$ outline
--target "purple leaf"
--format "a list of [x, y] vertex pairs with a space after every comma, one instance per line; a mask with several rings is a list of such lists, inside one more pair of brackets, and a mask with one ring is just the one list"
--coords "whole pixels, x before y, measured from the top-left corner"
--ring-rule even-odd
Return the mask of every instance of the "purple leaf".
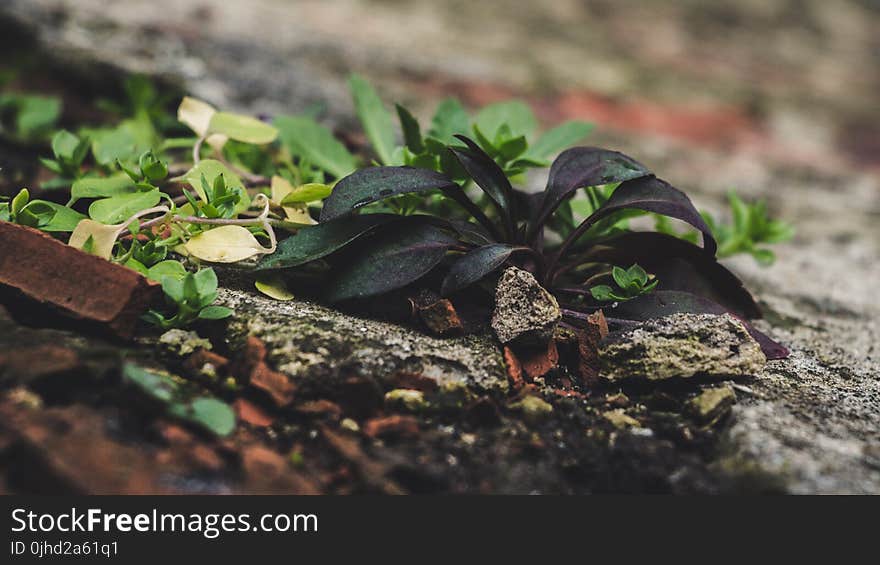
[[339, 181], [328, 198], [324, 200], [320, 218], [322, 222], [344, 216], [365, 205], [394, 196], [408, 193], [457, 188], [454, 182], [443, 174], [425, 169], [409, 167], [373, 167], [359, 170]]
[[469, 148], [451, 147], [449, 148], [473, 180], [492, 200], [499, 210], [509, 235], [513, 234], [514, 228], [512, 219], [515, 215], [515, 201], [512, 186], [501, 168], [475, 142], [463, 135], [454, 136], [464, 142]]
[[563, 151], [552, 164], [540, 211], [537, 215], [532, 229], [537, 230], [568, 196], [580, 188], [622, 182], [646, 176], [652, 174], [645, 167], [633, 159], [622, 153], [593, 147], [576, 147]]
[[403, 287], [417, 280], [428, 273], [440, 263], [449, 248], [458, 242], [455, 238], [421, 216], [408, 217], [381, 230], [362, 248], [352, 250], [351, 258], [332, 281], [332, 285], [327, 294], [327, 299], [334, 302], [377, 295]]
[[717, 245], [708, 226], [685, 194], [657, 177], [650, 176], [624, 182], [615, 190], [606, 202], [579, 226], [578, 231], [583, 232], [598, 221], [616, 211], [627, 209], [637, 209], [660, 214], [684, 221], [696, 228], [703, 234], [703, 249], [714, 257]]
[[713, 257], [697, 246], [674, 236], [652, 232], [631, 232], [606, 240], [591, 247], [589, 251], [577, 257], [580, 262], [600, 262], [616, 265], [629, 265], [637, 263], [659, 279], [659, 289], [688, 292], [714, 301], [743, 318], [761, 318], [761, 312], [751, 295], [740, 280]]
[[523, 249], [509, 244], [495, 243], [474, 249], [458, 259], [452, 266], [442, 285], [441, 294], [446, 296], [477, 282], [503, 265], [517, 249]]
[[752, 337], [758, 342], [767, 358], [771, 360], [787, 358], [790, 353], [788, 349], [761, 332], [722, 306], [708, 299], [685, 292], [671, 291], [656, 291], [628, 301], [620, 303], [615, 307], [604, 309], [606, 315], [615, 318], [640, 321], [667, 316], [677, 313], [716, 314], [729, 313], [739, 318]]

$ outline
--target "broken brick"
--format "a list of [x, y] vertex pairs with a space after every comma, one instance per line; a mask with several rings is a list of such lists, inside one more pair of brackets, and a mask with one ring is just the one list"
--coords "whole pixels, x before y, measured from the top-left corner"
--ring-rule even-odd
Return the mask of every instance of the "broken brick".
[[521, 388], [524, 383], [522, 366], [514, 351], [508, 346], [504, 346], [504, 360], [507, 373], [511, 388], [515, 391]]
[[254, 403], [244, 398], [239, 398], [234, 401], [233, 406], [239, 420], [256, 427], [268, 427], [274, 422], [273, 418], [260, 407]]
[[526, 375], [532, 380], [542, 377], [558, 365], [559, 355], [555, 341], [551, 339], [546, 345], [538, 348], [530, 348], [520, 349], [518, 355], [522, 369]]
[[371, 419], [364, 423], [363, 430], [366, 435], [373, 438], [390, 436], [400, 438], [409, 438], [418, 436], [419, 432], [419, 426], [418, 421], [414, 416], [406, 415], [391, 415], [393, 416], [382, 417]]
[[324, 399], [318, 399], [299, 403], [293, 408], [299, 413], [303, 415], [320, 417], [324, 416], [333, 419], [339, 419], [342, 413], [341, 407], [337, 404], [331, 401]]
[[598, 344], [608, 333], [607, 322], [602, 311], [598, 310], [588, 317], [586, 326], [577, 330], [579, 360], [578, 361], [578, 371], [585, 384], [594, 384], [598, 381], [599, 373]]
[[0, 283], [16, 289], [30, 299], [48, 306], [65, 316], [94, 322], [119, 337], [128, 338], [132, 336], [139, 317], [160, 294], [161, 286], [133, 270], [113, 263], [71, 247], [36, 229], [0, 221], [0, 240], [4, 241], [0, 249]]

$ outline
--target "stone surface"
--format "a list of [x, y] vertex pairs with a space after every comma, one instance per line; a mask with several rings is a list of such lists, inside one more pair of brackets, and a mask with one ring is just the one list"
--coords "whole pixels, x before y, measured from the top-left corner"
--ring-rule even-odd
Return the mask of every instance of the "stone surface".
[[608, 338], [601, 343], [598, 351], [601, 368], [600, 373], [603, 378], [613, 381], [631, 378], [655, 380], [702, 375], [754, 375], [760, 373], [766, 361], [759, 345], [754, 341], [740, 322], [730, 315], [717, 316], [713, 315], [676, 314], [644, 323], [637, 328]]
[[236, 310], [229, 327], [230, 342], [237, 348], [248, 335], [263, 340], [267, 350], [267, 362], [279, 371], [285, 373], [298, 386], [314, 389], [332, 388], [350, 375], [361, 375], [392, 385], [398, 373], [415, 373], [435, 381], [440, 389], [451, 391], [462, 387], [481, 392], [506, 392], [507, 384], [500, 350], [491, 336], [470, 336], [440, 339], [400, 325], [351, 316], [320, 305], [296, 300], [279, 302], [244, 291], [229, 289], [220, 289], [219, 302]]
[[705, 390], [695, 397], [688, 401], [687, 408], [695, 417], [704, 422], [709, 422], [724, 414], [736, 401], [736, 395], [732, 388], [728, 386], [722, 386]]
[[[35, 26], [51, 52], [66, 58], [88, 58], [179, 80], [194, 94], [231, 109], [260, 113], [295, 112], [320, 102], [326, 124], [351, 127], [355, 123], [343, 80], [351, 69], [368, 75], [387, 99], [407, 102], [424, 119], [438, 99], [453, 93], [472, 106], [516, 95], [531, 100], [545, 126], [567, 118], [585, 119], [599, 125], [587, 142], [626, 151], [687, 192], [699, 208], [718, 213], [731, 186], [749, 198], [766, 197], [773, 213], [797, 225], [797, 238], [776, 248], [778, 262], [770, 269], [760, 269], [747, 257], [725, 260], [760, 300], [768, 318], [756, 326], [793, 349], [791, 359], [775, 361], [738, 389], [729, 429], [721, 429], [722, 455], [712, 476], [761, 481], [785, 492], [880, 492], [880, 364], [878, 358], [880, 307], [872, 281], [880, 280], [880, 187], [876, 92], [880, 89], [880, 67], [876, 66], [878, 9], [864, 0], [805, 1], [763, 0], [716, 5], [702, 1], [588, 3], [570, 0], [504, 9], [498, 0], [455, 4], [455, 10], [427, 0], [398, 3], [352, 0], [338, 3], [271, 0], [202, 0], [196, 5], [175, 0], [137, 0], [109, 4], [103, 0], [6, 0], [0, 8]], [[507, 489], [524, 492], [533, 477], [552, 476], [552, 466], [540, 461], [533, 466], [502, 450]], [[706, 487], [681, 449], [665, 454], [672, 467], [652, 478], [684, 489]], [[645, 440], [637, 450], [638, 458], [660, 447]], [[480, 443], [480, 460], [492, 446]], [[522, 51], [522, 37], [529, 37], [529, 49]]]
[[561, 317], [561, 311], [556, 299], [536, 281], [531, 273], [515, 267], [509, 267], [503, 273], [496, 287], [495, 308], [491, 324], [498, 339], [505, 344], [514, 342], [518, 345], [536, 345], [545, 344], [552, 338], [557, 325]]

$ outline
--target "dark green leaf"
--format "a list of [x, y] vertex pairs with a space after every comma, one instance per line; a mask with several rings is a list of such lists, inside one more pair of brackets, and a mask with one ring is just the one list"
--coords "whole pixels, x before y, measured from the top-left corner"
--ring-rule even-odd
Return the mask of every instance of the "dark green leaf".
[[456, 243], [456, 239], [444, 231], [416, 216], [408, 218], [376, 235], [364, 249], [355, 250], [351, 259], [334, 279], [327, 295], [328, 300], [335, 302], [378, 295], [406, 286], [424, 276], [438, 265], [450, 247]]
[[441, 294], [446, 296], [475, 283], [504, 265], [513, 253], [517, 250], [517, 246], [501, 243], [495, 243], [472, 250], [458, 259], [452, 266], [442, 285]]
[[516, 216], [513, 189], [507, 177], [498, 165], [470, 139], [465, 136], [457, 135], [456, 137], [467, 144], [468, 149], [449, 147], [474, 181], [493, 201], [497, 206], [504, 220], [509, 236], [515, 231], [512, 218]]
[[389, 197], [403, 194], [433, 190], [441, 190], [456, 187], [455, 183], [443, 174], [428, 170], [409, 167], [373, 167], [360, 170], [340, 180], [335, 187], [331, 195], [324, 200], [320, 221], [327, 221], [350, 213], [360, 207]]
[[275, 253], [264, 257], [257, 265], [256, 270], [280, 269], [298, 266], [324, 257], [342, 248], [356, 239], [380, 226], [398, 218], [389, 214], [367, 214], [357, 216], [345, 217], [300, 229], [297, 233], [279, 242]]
[[415, 154], [420, 154], [424, 150], [424, 146], [418, 121], [412, 115], [408, 110], [397, 103], [396, 108], [407, 148]]

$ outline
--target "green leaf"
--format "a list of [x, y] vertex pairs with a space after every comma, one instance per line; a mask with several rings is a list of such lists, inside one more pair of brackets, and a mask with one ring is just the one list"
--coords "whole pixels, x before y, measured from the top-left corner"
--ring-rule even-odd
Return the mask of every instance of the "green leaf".
[[199, 319], [214, 320], [225, 319], [233, 314], [233, 310], [229, 308], [221, 306], [208, 306], [201, 309], [198, 316]]
[[130, 192], [134, 189], [135, 184], [126, 174], [120, 174], [110, 177], [103, 178], [99, 177], [89, 177], [77, 180], [73, 184], [71, 188], [71, 199], [68, 205], [71, 205], [82, 198], [103, 198], [121, 195]]
[[394, 196], [409, 193], [448, 189], [457, 187], [454, 182], [443, 174], [428, 170], [409, 167], [372, 167], [357, 171], [339, 181], [330, 196], [324, 201], [321, 213], [321, 221], [327, 221], [348, 214], [365, 205]]
[[232, 139], [246, 143], [255, 144], [269, 144], [278, 137], [278, 130], [274, 127], [257, 119], [247, 116], [224, 112], [216, 112], [211, 117], [208, 131], [225, 135]]
[[205, 397], [194, 400], [190, 406], [191, 410], [190, 420], [201, 425], [208, 430], [221, 437], [229, 435], [235, 428], [236, 424], [236, 420], [234, 412], [227, 404], [217, 399], [209, 397]]
[[89, 206], [89, 215], [92, 219], [108, 225], [117, 224], [123, 222], [138, 212], [156, 206], [162, 196], [158, 189], [153, 190], [123, 194], [95, 201]]
[[450, 149], [475, 183], [489, 196], [496, 205], [504, 222], [508, 236], [513, 237], [515, 227], [513, 218], [516, 217], [515, 204], [513, 189], [506, 175], [493, 159], [484, 152], [469, 138], [460, 135], [456, 137], [468, 145], [468, 149], [452, 147]]
[[80, 144], [80, 138], [66, 130], [61, 130], [53, 137], [51, 145], [53, 152], [57, 159], [72, 160], [77, 149]]
[[318, 183], [307, 183], [293, 188], [281, 201], [282, 206], [297, 203], [305, 203], [318, 201], [327, 198], [332, 192], [332, 188], [326, 184]]
[[193, 275], [195, 286], [199, 296], [207, 296], [216, 292], [218, 285], [218, 280], [215, 271], [211, 268], [203, 268]]
[[334, 136], [332, 132], [309, 117], [301, 116], [282, 116], [275, 119], [274, 123], [279, 131], [281, 142], [295, 155], [305, 159], [336, 177], [341, 178], [349, 174], [356, 169], [357, 164], [353, 155]]
[[171, 402], [179, 392], [180, 387], [169, 376], [157, 374], [132, 363], [124, 363], [122, 371], [123, 381], [135, 385], [150, 396], [162, 402]]
[[20, 190], [15, 197], [11, 200], [10, 205], [10, 211], [13, 218], [15, 218], [25, 206], [29, 201], [30, 196], [29, 192], [26, 188]]
[[456, 243], [456, 239], [434, 225], [412, 217], [378, 235], [358, 254], [351, 259], [334, 279], [326, 298], [332, 302], [378, 295], [406, 286], [424, 276], [440, 263], [449, 248]]
[[536, 130], [537, 123], [530, 106], [520, 101], [507, 101], [488, 105], [481, 109], [475, 118], [475, 125], [490, 139], [494, 140], [502, 126], [507, 125], [512, 137], [521, 136], [529, 137]]
[[70, 208], [53, 202], [42, 200], [33, 200], [24, 209], [39, 217], [45, 218], [45, 221], [41, 221], [36, 227], [44, 231], [51, 232], [72, 232], [80, 221], [87, 218], [84, 215]]
[[445, 145], [455, 143], [455, 134], [466, 134], [469, 130], [469, 117], [465, 109], [457, 99], [453, 98], [446, 98], [438, 106], [432, 119], [432, 123], [428, 135]]
[[353, 75], [348, 79], [353, 98], [356, 112], [361, 122], [365, 132], [382, 164], [389, 165], [393, 163], [392, 156], [396, 144], [391, 116], [382, 103], [378, 95], [369, 83], [358, 75]]
[[51, 128], [61, 115], [61, 100], [55, 97], [33, 96], [29, 95], [21, 97], [16, 118], [16, 128], [19, 134], [29, 137]]
[[593, 124], [577, 121], [568, 121], [542, 134], [536, 142], [530, 146], [526, 154], [529, 158], [546, 159], [555, 155], [580, 141], [589, 134], [593, 128]]
[[597, 285], [590, 288], [590, 292], [593, 298], [599, 301], [603, 301], [620, 300], [620, 297], [616, 296], [613, 290], [610, 286], [606, 285]]
[[420, 127], [418, 122], [407, 109], [397, 103], [396, 108], [404, 138], [407, 148], [415, 154], [419, 154], [423, 152], [424, 148]]
[[367, 214], [358, 216], [344, 217], [301, 229], [295, 234], [279, 242], [275, 253], [264, 257], [257, 265], [256, 270], [268, 270], [295, 267], [324, 257], [331, 254], [378, 227], [399, 218], [389, 214]]
[[631, 279], [630, 278], [626, 270], [618, 266], [614, 266], [612, 270], [612, 276], [617, 285], [622, 289], [626, 289], [629, 285]]
[[184, 178], [196, 192], [203, 201], [208, 202], [207, 194], [202, 185], [202, 176], [204, 176], [206, 182], [212, 187], [216, 181], [218, 177], [222, 175], [227, 187], [242, 187], [243, 184], [239, 176], [234, 173], [220, 161], [208, 159], [203, 159], [185, 174]]
[[146, 276], [152, 280], [159, 282], [162, 282], [164, 277], [169, 277], [183, 281], [181, 280], [186, 276], [187, 272], [183, 265], [179, 261], [173, 260], [166, 260], [158, 263], [149, 268]]

